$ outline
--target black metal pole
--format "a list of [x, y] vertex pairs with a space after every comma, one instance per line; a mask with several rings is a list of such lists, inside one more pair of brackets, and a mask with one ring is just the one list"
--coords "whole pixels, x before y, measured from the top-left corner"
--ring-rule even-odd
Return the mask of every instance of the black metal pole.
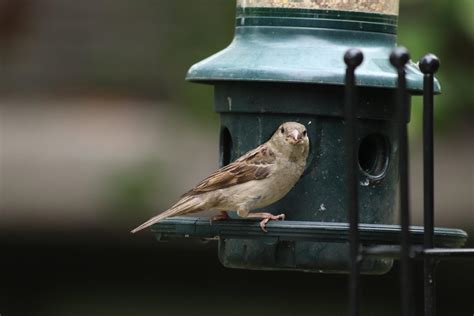
[[412, 281], [410, 255], [410, 234], [409, 229], [410, 221], [409, 198], [409, 183], [408, 140], [407, 125], [409, 114], [409, 110], [408, 95], [406, 87], [405, 66], [408, 62], [410, 58], [408, 51], [402, 47], [398, 47], [393, 50], [390, 56], [390, 63], [397, 69], [398, 75], [397, 103], [398, 107], [398, 112], [399, 150], [399, 163], [400, 181], [399, 185], [400, 207], [401, 237], [401, 292], [402, 314], [404, 316], [412, 315], [413, 311], [412, 298]]
[[[438, 58], [432, 54], [427, 54], [419, 62], [420, 69], [424, 74], [423, 116], [423, 154], [424, 196], [424, 249], [430, 249], [434, 247], [433, 237], [434, 235], [434, 136], [433, 138], [434, 125], [433, 114], [434, 76], [440, 65]], [[436, 262], [434, 258], [425, 255], [424, 262], [424, 310], [425, 316], [434, 316], [436, 312], [435, 297], [435, 287], [434, 270]]]
[[363, 62], [363, 55], [360, 50], [353, 48], [347, 51], [344, 56], [344, 61], [347, 65], [345, 81], [345, 121], [346, 163], [347, 204], [349, 226], [350, 256], [349, 305], [350, 309], [349, 315], [354, 316], [360, 315], [360, 263], [359, 240], [358, 223], [359, 219], [358, 204], [357, 157], [356, 144], [357, 140], [356, 135], [356, 109], [358, 102], [355, 83], [355, 69]]

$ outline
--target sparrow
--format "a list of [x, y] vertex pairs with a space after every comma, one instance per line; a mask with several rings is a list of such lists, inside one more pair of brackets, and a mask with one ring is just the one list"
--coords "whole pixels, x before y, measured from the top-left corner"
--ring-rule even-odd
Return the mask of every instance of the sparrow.
[[248, 152], [233, 162], [219, 169], [203, 180], [195, 187], [183, 195], [178, 202], [165, 211], [150, 219], [130, 232], [135, 233], [156, 223], [166, 218], [176, 216], [210, 210], [216, 210], [221, 211], [220, 215], [214, 216], [211, 220], [223, 220], [228, 218], [226, 211], [236, 211], [239, 216], [245, 218], [261, 218], [260, 227], [266, 233], [266, 224], [271, 220], [285, 220], [285, 214], [274, 215], [270, 213], [260, 212], [250, 213], [251, 210], [263, 208], [281, 199], [290, 191], [300, 178], [305, 169], [309, 150], [309, 140], [305, 126], [296, 122], [286, 122], [279, 126], [267, 142]]

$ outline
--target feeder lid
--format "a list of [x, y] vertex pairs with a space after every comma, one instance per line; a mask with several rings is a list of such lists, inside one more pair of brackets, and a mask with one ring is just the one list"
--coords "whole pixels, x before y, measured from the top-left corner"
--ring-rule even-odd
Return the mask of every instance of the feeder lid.
[[[302, 83], [344, 85], [346, 65], [343, 60], [344, 53], [350, 48], [357, 47], [364, 53], [364, 61], [356, 71], [356, 85], [370, 87], [393, 88], [397, 87], [397, 72], [389, 61], [389, 56], [396, 43], [396, 33], [398, 17], [398, 1], [394, 0], [386, 1], [374, 0], [357, 4], [366, 6], [350, 11], [347, 6], [354, 6], [354, 2], [340, 1], [332, 1], [329, 8], [326, 0], [323, 7], [322, 1], [292, 0], [279, 1], [261, 0], [240, 0], [237, 4], [235, 37], [228, 47], [214, 55], [192, 66], [187, 73], [187, 80], [195, 82], [212, 83], [223, 81], [257, 81]], [[423, 75], [416, 64], [409, 62], [406, 67], [407, 88], [414, 93], [421, 93], [423, 89]], [[440, 92], [439, 82], [435, 80], [435, 92]]]
[[[209, 218], [181, 217], [175, 217], [166, 219], [152, 226], [151, 230], [158, 240], [180, 237], [192, 237], [206, 239], [210, 238], [239, 239], [261, 239], [271, 243], [272, 242], [295, 240], [337, 242], [347, 242], [349, 233], [348, 223], [295, 221], [272, 221], [267, 224], [268, 233], [262, 232], [258, 221], [248, 220], [231, 220], [210, 222]], [[400, 225], [363, 224], [359, 224], [360, 242], [364, 245], [400, 245]], [[442, 248], [458, 248], [463, 246], [467, 239], [467, 233], [459, 229], [435, 228], [434, 232], [435, 246]], [[411, 226], [412, 242], [419, 245], [423, 245], [423, 227]]]
[[[385, 40], [376, 33], [353, 32], [340, 34], [326, 30], [301, 30], [299, 36], [292, 34], [291, 30], [282, 29], [276, 32], [269, 29], [251, 30], [241, 30], [236, 30], [236, 35], [233, 42], [224, 50], [196, 64], [189, 69], [186, 79], [193, 82], [214, 83], [221, 81], [258, 81], [344, 85], [346, 65], [343, 60], [344, 53], [351, 47], [358, 47], [364, 53], [364, 60], [360, 67], [356, 69], [356, 84], [360, 86], [387, 88], [397, 88], [397, 72], [389, 62], [389, 56], [393, 47], [381, 47], [373, 44]], [[416, 93], [421, 93], [423, 89], [423, 75], [416, 64], [409, 62], [406, 67], [407, 88]], [[435, 79], [435, 92], [441, 92], [439, 82]], [[361, 37], [370, 41], [360, 41]]]

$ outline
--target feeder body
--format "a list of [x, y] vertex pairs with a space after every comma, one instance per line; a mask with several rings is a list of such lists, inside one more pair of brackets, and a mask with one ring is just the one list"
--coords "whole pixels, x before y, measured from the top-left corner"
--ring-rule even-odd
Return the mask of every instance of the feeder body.
[[[364, 62], [356, 71], [358, 90], [357, 129], [359, 172], [359, 202], [360, 222], [372, 224], [393, 224], [398, 180], [398, 142], [396, 128], [396, 108], [395, 101], [396, 73], [388, 60], [389, 53], [396, 45], [396, 12], [392, 6], [389, 12], [345, 11], [310, 7], [276, 7], [269, 4], [273, 1], [238, 1], [235, 38], [229, 47], [192, 67], [188, 73], [187, 80], [212, 84], [215, 88], [214, 106], [221, 119], [221, 165], [226, 164], [268, 140], [279, 125], [287, 121], [296, 121], [306, 125], [310, 142], [310, 152], [307, 169], [295, 187], [280, 201], [264, 209], [275, 214], [285, 213], [287, 220], [333, 223], [347, 222], [345, 166], [346, 155], [344, 137], [344, 81], [345, 67], [343, 56], [347, 49], [358, 46], [364, 54]], [[349, 265], [349, 245], [347, 241], [332, 239], [311, 242], [286, 238], [257, 239], [249, 234], [248, 238], [220, 238], [219, 243], [219, 258], [225, 266], [234, 268], [294, 270], [335, 273], [347, 273]], [[367, 274], [383, 274], [391, 268], [392, 260], [367, 258], [362, 262], [361, 271]], [[413, 63], [407, 66], [407, 82], [412, 95], [421, 92], [423, 76]], [[319, 1], [282, 1], [291, 4], [317, 2]]]
[[[306, 125], [310, 141], [310, 153], [305, 174], [285, 198], [263, 210], [277, 214], [285, 212], [288, 220], [327, 222], [347, 222], [346, 203], [344, 129], [343, 113], [344, 91], [342, 86], [249, 82], [215, 84], [215, 107], [221, 118], [221, 165], [227, 164], [267, 140], [281, 123], [288, 121], [296, 121]], [[398, 162], [396, 126], [394, 116], [393, 90], [385, 89], [364, 88], [360, 94], [357, 130], [359, 143], [364, 142], [359, 158], [363, 159], [359, 173], [359, 188], [360, 220], [364, 223], [392, 224], [394, 219], [395, 198], [398, 176]], [[282, 243], [275, 240], [263, 241], [249, 238], [248, 240], [226, 239], [220, 241], [219, 256], [224, 266], [257, 269], [297, 269], [324, 272], [346, 272], [348, 265], [348, 243], [288, 241]], [[362, 268], [367, 273], [384, 273], [391, 267], [391, 260], [371, 260], [364, 261]]]

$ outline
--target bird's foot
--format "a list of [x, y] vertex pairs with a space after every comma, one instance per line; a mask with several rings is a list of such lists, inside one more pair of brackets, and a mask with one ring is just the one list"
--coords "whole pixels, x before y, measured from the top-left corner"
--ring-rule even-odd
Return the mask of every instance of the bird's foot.
[[272, 216], [268, 217], [267, 217], [262, 220], [259, 225], [260, 225], [261, 229], [265, 232], [267, 232], [266, 228], [266, 224], [271, 220], [284, 220], [285, 218], [285, 214], [274, 215], [270, 214], [268, 214]]
[[249, 216], [247, 217], [253, 217], [262, 218], [262, 220], [259, 225], [264, 232], [267, 232], [266, 228], [266, 224], [271, 220], [284, 220], [285, 218], [285, 214], [274, 215], [270, 213], [251, 213], [247, 215]]
[[221, 211], [220, 214], [216, 215], [211, 218], [211, 224], [212, 222], [213, 221], [217, 221], [226, 220], [230, 218], [227, 212], [223, 211]]

